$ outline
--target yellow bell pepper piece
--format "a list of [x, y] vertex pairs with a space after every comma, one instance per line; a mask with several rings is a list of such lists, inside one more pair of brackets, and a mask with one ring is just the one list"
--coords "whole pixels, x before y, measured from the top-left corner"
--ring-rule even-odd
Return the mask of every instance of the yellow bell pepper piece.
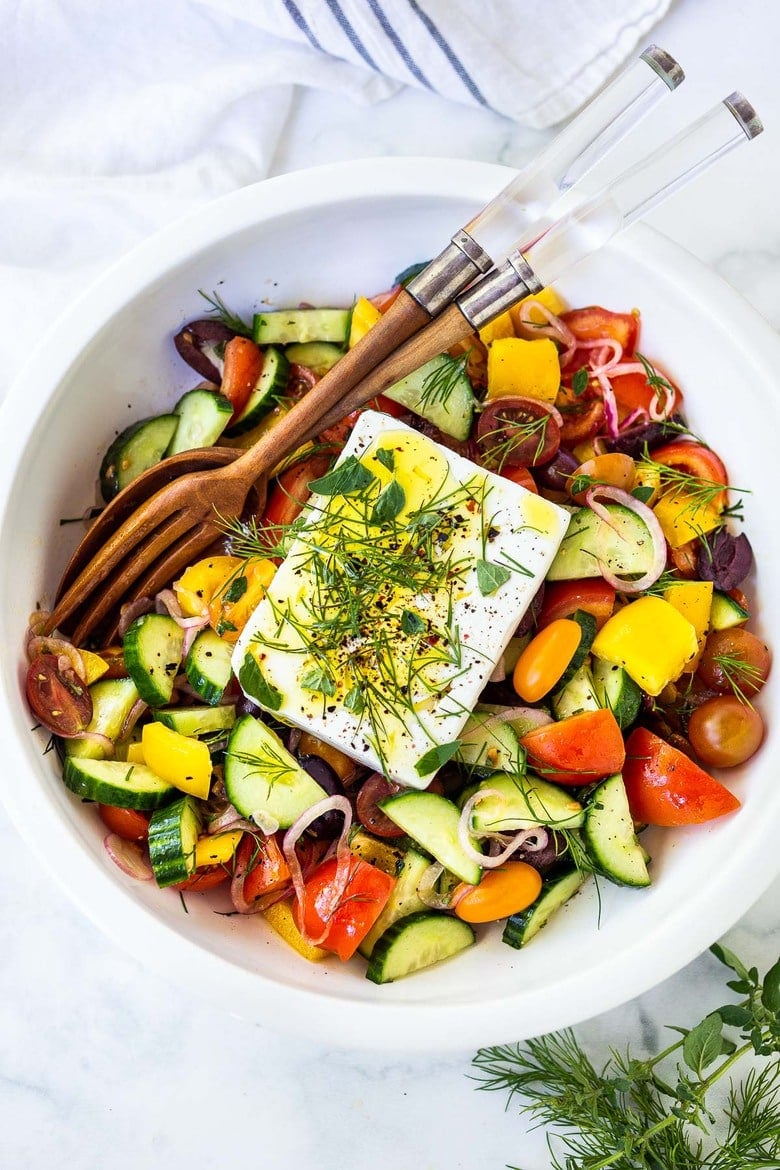
[[321, 948], [313, 946], [304, 940], [295, 922], [291, 906], [287, 901], [276, 903], [263, 912], [265, 919], [278, 935], [291, 947], [310, 962], [318, 962], [324, 960], [329, 953]]
[[[521, 333], [519, 314], [521, 309], [528, 301], [538, 301], [553, 314], [558, 316], [566, 311], [567, 305], [552, 287], [545, 287], [538, 293], [524, 298], [509, 311], [515, 327], [515, 334]], [[543, 323], [544, 319], [541, 313], [530, 311], [530, 317], [537, 323]]]
[[144, 725], [142, 732], [142, 747], [146, 765], [159, 777], [184, 792], [205, 800], [209, 795], [212, 771], [210, 753], [207, 745], [196, 738], [185, 736], [158, 722], [151, 722]]
[[530, 341], [515, 337], [494, 340], [488, 348], [487, 379], [487, 401], [515, 394], [551, 403], [555, 401], [560, 385], [560, 365], [557, 347], [551, 339], [545, 338]]
[[[211, 626], [228, 642], [235, 642], [249, 617], [262, 598], [276, 571], [276, 566], [272, 560], [257, 558], [246, 560], [230, 556], [213, 556], [202, 560], [187, 568], [180, 579], [174, 583], [174, 590], [184, 615], [191, 616], [208, 614]], [[235, 586], [244, 579], [243, 592]], [[236, 600], [229, 600], [234, 594]]]
[[195, 854], [195, 868], [218, 864], [225, 865], [231, 862], [243, 834], [243, 830], [231, 830], [226, 832], [200, 837], [196, 843]]
[[513, 319], [510, 311], [506, 311], [478, 330], [479, 338], [487, 348], [495, 340], [514, 337], [516, 336]]
[[233, 576], [239, 572], [244, 562], [239, 557], [225, 556], [214, 556], [203, 559], [188, 567], [173, 586], [179, 604], [185, 616], [199, 616], [206, 613], [212, 600]]
[[660, 468], [651, 466], [638, 461], [635, 468], [634, 488], [639, 487], [651, 488], [652, 492], [644, 502], [647, 506], [652, 507], [659, 497], [660, 493], [661, 477]]
[[650, 695], [657, 696], [669, 682], [675, 681], [697, 654], [697, 633], [692, 623], [667, 601], [660, 597], [646, 596], [631, 602], [610, 617], [596, 636], [591, 649], [594, 656], [623, 667], [632, 679]]
[[366, 298], [361, 296], [356, 301], [352, 311], [349, 340], [349, 348], [353, 348], [369, 331], [381, 317], [381, 312], [373, 303]]
[[126, 751], [126, 759], [128, 763], [143, 765], [146, 764], [142, 743], [139, 741], [134, 741], [128, 744]]
[[109, 670], [109, 664], [99, 655], [93, 652], [83, 649], [79, 651], [86, 673], [85, 678], [85, 682], [89, 685], [104, 675]]
[[672, 490], [661, 495], [652, 508], [659, 522], [665, 537], [671, 547], [676, 548], [713, 530], [722, 524], [721, 511], [711, 503], [701, 503], [688, 493], [677, 490]]
[[697, 637], [697, 653], [692, 662], [686, 665], [685, 672], [689, 673], [696, 669], [702, 652], [709, 627], [714, 583], [706, 581], [682, 581], [669, 586], [663, 593], [663, 598], [677, 609], [694, 627]]

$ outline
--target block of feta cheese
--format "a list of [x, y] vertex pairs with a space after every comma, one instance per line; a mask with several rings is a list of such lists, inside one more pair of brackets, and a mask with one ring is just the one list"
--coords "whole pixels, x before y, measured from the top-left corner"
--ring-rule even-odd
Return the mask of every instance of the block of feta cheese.
[[364, 764], [411, 788], [425, 788], [443, 762], [455, 752], [457, 737], [543, 579], [565, 534], [570, 516], [564, 509], [479, 466], [386, 415], [364, 411], [334, 468], [318, 481], [281, 564], [236, 644], [232, 664], [245, 694], [283, 721], [310, 732]]

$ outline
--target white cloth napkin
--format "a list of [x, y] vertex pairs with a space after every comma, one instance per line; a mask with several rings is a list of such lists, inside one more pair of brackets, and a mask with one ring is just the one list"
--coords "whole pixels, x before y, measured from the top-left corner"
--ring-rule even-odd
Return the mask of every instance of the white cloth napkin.
[[319, 87], [361, 102], [381, 101], [406, 83], [437, 91], [455, 101], [485, 105], [537, 128], [561, 120], [583, 103], [636, 47], [671, 0], [401, 0], [135, 0], [130, 4], [75, 0], [0, 0], [4, 52], [0, 85], [0, 396], [44, 325], [107, 264], [157, 228], [207, 200], [268, 175], [293, 102], [294, 85]]

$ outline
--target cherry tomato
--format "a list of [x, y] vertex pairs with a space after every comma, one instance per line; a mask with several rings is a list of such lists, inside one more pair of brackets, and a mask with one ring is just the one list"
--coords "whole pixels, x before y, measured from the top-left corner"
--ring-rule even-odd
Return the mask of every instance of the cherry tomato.
[[513, 686], [518, 695], [527, 703], [536, 702], [549, 693], [562, 677], [581, 642], [582, 631], [577, 621], [561, 618], [545, 626], [523, 650], [516, 664], [513, 674]]
[[606, 709], [580, 713], [535, 729], [521, 738], [521, 744], [526, 749], [529, 765], [547, 780], [568, 785], [589, 784], [608, 775], [621, 771], [625, 758], [625, 747], [621, 730], [612, 712]]
[[284, 529], [292, 523], [303, 510], [310, 495], [308, 486], [309, 482], [325, 474], [331, 463], [330, 457], [323, 454], [309, 456], [310, 457], [284, 471], [277, 477], [275, 485], [270, 491], [264, 512], [261, 519], [261, 526], [266, 529], [269, 546], [277, 545], [282, 538]]
[[680, 410], [683, 403], [683, 396], [681, 392], [659, 368], [654, 364], [653, 368], [658, 376], [671, 387], [671, 394], [664, 385], [654, 385], [650, 383], [644, 370], [611, 376], [610, 380], [620, 413], [624, 417], [638, 409], [648, 412], [652, 409], [662, 408], [666, 417]]
[[308, 937], [317, 938], [327, 926], [326, 935], [319, 945], [325, 949], [335, 951], [344, 962], [353, 955], [378, 918], [387, 902], [395, 884], [394, 878], [359, 858], [351, 854], [346, 886], [334, 908], [334, 885], [339, 859], [334, 856], [321, 864], [306, 880], [303, 907], [298, 907], [299, 919]]
[[125, 840], [141, 842], [148, 840], [149, 816], [141, 811], [102, 804], [98, 804], [98, 812], [101, 819], [110, 831]]
[[639, 332], [639, 316], [633, 313], [615, 313], [598, 306], [590, 306], [563, 313], [561, 318], [579, 341], [593, 341], [605, 338], [613, 340], [620, 344], [625, 355], [634, 354]]
[[545, 626], [558, 619], [568, 617], [578, 610], [582, 610], [595, 616], [598, 630], [611, 615], [614, 609], [616, 593], [615, 589], [601, 578], [588, 579], [556, 582], [546, 582], [543, 601], [538, 621], [539, 628]]
[[644, 728], [640, 727], [633, 730], [626, 743], [626, 756], [623, 775], [631, 813], [635, 822], [670, 827], [706, 822], [736, 810], [741, 804], [732, 793], [679, 750]]
[[569, 478], [569, 491], [575, 501], [581, 504], [586, 503], [586, 493], [592, 487], [603, 485], [614, 487], [630, 492], [634, 485], [636, 470], [635, 461], [629, 456], [615, 451], [595, 456], [580, 464]]
[[243, 886], [243, 895], [246, 902], [250, 903], [270, 892], [281, 889], [290, 882], [290, 870], [279, 843], [275, 836], [261, 837], [247, 834], [241, 841], [236, 852], [235, 864], [238, 872], [246, 870]]
[[604, 416], [604, 406], [601, 397], [591, 397], [587, 394], [577, 397], [570, 388], [562, 386], [556, 400], [556, 405], [563, 419], [561, 430], [561, 442], [568, 448], [574, 447], [594, 437], [600, 429]]
[[516, 396], [497, 399], [486, 404], [479, 418], [477, 433], [479, 446], [487, 463], [499, 471], [505, 467], [529, 467], [546, 463], [554, 457], [560, 447], [560, 429], [548, 405], [538, 400]]
[[365, 828], [375, 835], [384, 838], [393, 838], [403, 836], [405, 832], [386, 816], [378, 806], [378, 802], [386, 797], [399, 791], [401, 787], [380, 773], [373, 773], [362, 785], [357, 795], [356, 804], [357, 817]]
[[696, 754], [705, 764], [716, 767], [731, 767], [743, 763], [757, 751], [762, 741], [764, 733], [763, 721], [758, 711], [733, 695], [724, 695], [707, 700], [695, 709], [690, 718], [688, 729], [688, 736]]
[[182, 891], [203, 893], [222, 885], [230, 879], [230, 872], [227, 866], [217, 864], [200, 867], [182, 882], [173, 884], [173, 888]]
[[668, 554], [669, 560], [679, 574], [686, 579], [696, 578], [698, 574], [697, 564], [700, 540], [696, 538], [674, 548], [670, 548]]
[[257, 383], [263, 368], [264, 358], [262, 350], [250, 339], [237, 335], [227, 342], [224, 353], [224, 365], [220, 391], [233, 405], [233, 419], [241, 413]]
[[86, 729], [92, 717], [92, 699], [88, 687], [69, 665], [60, 666], [58, 656], [50, 654], [37, 655], [29, 665], [26, 680], [26, 695], [31, 711], [39, 722], [51, 732], [64, 738], [72, 738]]
[[[715, 452], [701, 444], [687, 440], [679, 440], [653, 449], [651, 457], [654, 462], [677, 469], [706, 483], [728, 485], [728, 475], [725, 465]], [[725, 489], [713, 498], [713, 505], [717, 508], [724, 506], [727, 501], [727, 493]]]
[[538, 488], [531, 472], [525, 467], [506, 467], [501, 469], [500, 475], [538, 495]]
[[729, 693], [748, 698], [754, 695], [763, 687], [771, 669], [771, 656], [768, 647], [756, 636], [741, 626], [729, 629], [714, 631], [708, 635], [698, 669], [698, 675], [707, 686], [722, 693]]
[[108, 665], [108, 669], [102, 676], [103, 679], [127, 678], [128, 674], [125, 663], [123, 649], [121, 645], [113, 644], [100, 650], [100, 655]]
[[452, 893], [455, 915], [465, 921], [475, 924], [494, 921], [508, 917], [525, 909], [537, 899], [542, 887], [542, 879], [539, 871], [524, 861], [509, 861], [499, 868], [487, 871], [477, 886], [458, 885]]

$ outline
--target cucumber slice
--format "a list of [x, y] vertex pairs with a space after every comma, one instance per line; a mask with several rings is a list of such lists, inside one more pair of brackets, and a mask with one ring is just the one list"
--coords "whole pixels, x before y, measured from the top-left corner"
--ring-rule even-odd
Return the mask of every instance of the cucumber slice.
[[384, 933], [400, 919], [428, 908], [418, 895], [418, 886], [423, 875], [431, 865], [430, 859], [411, 849], [404, 853], [400, 867], [394, 875], [396, 879], [390, 898], [376, 922], [358, 948], [361, 954], [366, 958], [370, 957], [377, 942]]
[[327, 373], [340, 359], [343, 355], [344, 351], [342, 347], [334, 343], [313, 341], [314, 342], [296, 343], [286, 346], [285, 355], [289, 362], [303, 365], [320, 375]]
[[126, 808], [141, 809], [155, 809], [169, 802], [176, 790], [147, 767], [116, 760], [98, 760], [80, 759], [70, 756], [65, 759], [63, 781], [71, 791], [84, 799]]
[[100, 488], [103, 499], [108, 503], [123, 488], [146, 470], [159, 462], [168, 448], [179, 424], [179, 417], [175, 414], [166, 414], [149, 418], [133, 424], [121, 432], [111, 444], [103, 457], [99, 474]]
[[471, 821], [474, 832], [513, 832], [542, 825], [564, 829], [577, 828], [583, 824], [585, 814], [581, 803], [562, 787], [527, 773], [523, 775], [496, 774], [483, 781], [478, 789], [495, 791], [497, 795], [487, 796], [474, 807]]
[[329, 308], [313, 308], [309, 309], [286, 309], [255, 314], [253, 321], [253, 338], [256, 343], [263, 346], [320, 341], [337, 343], [342, 346], [346, 345], [349, 326], [350, 310]]
[[612, 711], [621, 729], [626, 729], [637, 719], [641, 704], [641, 689], [620, 665], [614, 664], [602, 659], [595, 659], [592, 668], [593, 685], [599, 706]]
[[650, 883], [646, 855], [636, 836], [623, 781], [621, 774], [615, 774], [600, 783], [593, 792], [586, 811], [583, 829], [583, 838], [589, 854], [599, 867], [599, 871], [616, 883], [634, 887], [647, 887]]
[[401, 919], [388, 929], [375, 944], [365, 977], [377, 984], [388, 983], [451, 957], [466, 949], [477, 940], [471, 925], [457, 918], [431, 911], [414, 913]]
[[586, 876], [575, 869], [561, 876], [550, 879], [543, 883], [542, 890], [536, 901], [525, 910], [511, 916], [506, 922], [502, 937], [503, 942], [516, 949], [523, 948], [546, 925], [550, 918], [554, 914], [577, 893], [584, 883]]
[[214, 707], [193, 706], [162, 709], [158, 708], [153, 713], [153, 718], [183, 735], [193, 737], [203, 735], [211, 735], [230, 730], [236, 722], [236, 709], [233, 703]]
[[231, 656], [232, 647], [211, 629], [205, 629], [197, 635], [187, 656], [184, 669], [189, 683], [199, 696], [208, 704], [215, 705], [219, 703], [232, 676]]
[[197, 448], [213, 446], [226, 428], [233, 414], [233, 406], [227, 398], [217, 392], [200, 388], [196, 388], [184, 394], [175, 405], [174, 412], [178, 417], [178, 425], [171, 441], [165, 453], [166, 456]]
[[460, 440], [466, 440], [471, 430], [475, 405], [473, 390], [462, 360], [443, 354], [432, 359], [400, 381], [383, 391], [384, 395], [426, 419], [444, 433]]
[[468, 718], [459, 736], [460, 746], [454, 758], [455, 762], [465, 766], [475, 776], [485, 775], [494, 772], [522, 772], [524, 757], [517, 734], [509, 724], [501, 721], [495, 714], [477, 709]]
[[247, 714], [238, 720], [231, 731], [224, 763], [224, 775], [226, 792], [229, 799], [242, 816], [249, 817], [260, 811], [276, 820], [281, 828], [287, 828], [305, 811], [327, 794], [300, 765], [286, 749], [277, 735], [261, 721]]
[[[137, 687], [131, 678], [100, 680], [89, 687], [93, 705], [93, 714], [87, 730], [104, 735], [115, 743], [120, 737], [123, 727], [133, 708], [140, 697]], [[65, 743], [65, 751], [67, 756], [84, 759], [105, 759], [105, 749], [100, 743], [86, 739], [67, 739]]]
[[193, 873], [196, 867], [196, 847], [201, 825], [201, 820], [196, 801], [188, 794], [167, 807], [154, 812], [150, 820], [148, 843], [151, 866], [158, 886], [164, 887], [183, 881]]
[[289, 373], [289, 361], [279, 349], [271, 347], [265, 351], [262, 369], [256, 385], [252, 391], [246, 405], [228, 429], [229, 436], [236, 436], [253, 429], [276, 403], [286, 390]]
[[718, 590], [714, 590], [710, 610], [710, 629], [715, 630], [727, 629], [742, 625], [749, 619], [750, 615], [746, 609], [726, 593]]
[[597, 631], [597, 625], [595, 617], [587, 611], [577, 610], [571, 615], [570, 619], [579, 625], [581, 632], [580, 642], [560, 680], [559, 686], [565, 687], [585, 663], [587, 659]]
[[[409, 791], [387, 797], [379, 802], [379, 806], [386, 815], [444, 867], [465, 882], [472, 885], [478, 884], [482, 875], [482, 867], [464, 852], [459, 840], [458, 833], [460, 813], [456, 805], [445, 797], [432, 792], [420, 791]], [[478, 847], [475, 840], [474, 849]]]
[[183, 646], [183, 631], [173, 618], [164, 614], [149, 613], [137, 618], [128, 628], [122, 641], [126, 668], [137, 688], [140, 696], [149, 706], [156, 707], [164, 705], [170, 701], [176, 676], [181, 665]]
[[567, 531], [547, 575], [547, 580], [554, 581], [598, 577], [602, 575], [600, 566], [604, 565], [615, 575], [627, 577], [643, 574], [651, 569], [654, 557], [652, 538], [642, 519], [629, 509], [620, 504], [606, 504], [608, 519], [604, 520], [588, 507], [578, 508], [572, 515]]
[[557, 691], [552, 700], [552, 706], [556, 719], [560, 720], [584, 711], [595, 710], [607, 704], [601, 703], [597, 697], [590, 664], [585, 662], [563, 688]]

